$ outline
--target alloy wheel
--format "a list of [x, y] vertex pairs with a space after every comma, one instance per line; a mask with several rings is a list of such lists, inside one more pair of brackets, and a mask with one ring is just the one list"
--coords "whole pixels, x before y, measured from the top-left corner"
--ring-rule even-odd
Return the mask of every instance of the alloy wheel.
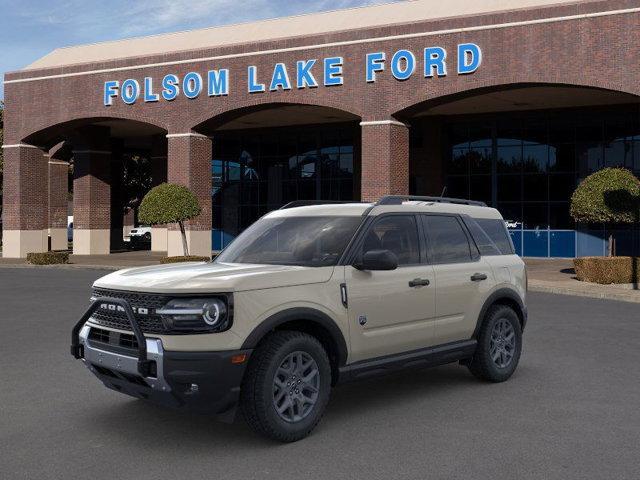
[[508, 367], [514, 358], [516, 347], [516, 338], [515, 331], [511, 323], [506, 318], [501, 318], [495, 323], [491, 332], [490, 345], [490, 356], [495, 365], [500, 368], [504, 368]]
[[318, 400], [320, 384], [320, 372], [316, 362], [311, 355], [301, 351], [297, 351], [289, 354], [285, 357], [275, 373], [273, 384], [273, 406], [280, 417], [284, 420], [291, 423], [299, 422], [310, 414]]

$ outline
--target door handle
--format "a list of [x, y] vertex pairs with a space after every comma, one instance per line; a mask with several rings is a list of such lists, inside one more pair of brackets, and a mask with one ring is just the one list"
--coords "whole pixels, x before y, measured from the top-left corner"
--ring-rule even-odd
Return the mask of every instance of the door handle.
[[431, 282], [427, 279], [416, 278], [416, 279], [409, 281], [409, 287], [413, 288], [415, 287], [424, 286], [428, 286]]
[[480, 273], [475, 273], [470, 277], [471, 281], [482, 281], [487, 279], [488, 278], [486, 274]]

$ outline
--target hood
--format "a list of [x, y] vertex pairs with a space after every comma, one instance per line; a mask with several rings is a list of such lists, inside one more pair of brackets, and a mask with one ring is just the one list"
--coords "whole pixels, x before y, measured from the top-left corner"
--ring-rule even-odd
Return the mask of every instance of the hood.
[[94, 283], [95, 287], [121, 290], [156, 293], [208, 293], [242, 291], [327, 282], [331, 277], [334, 267], [321, 267], [317, 268], [294, 266], [219, 263], [180, 263], [176, 264], [143, 267], [121, 270], [102, 277]]

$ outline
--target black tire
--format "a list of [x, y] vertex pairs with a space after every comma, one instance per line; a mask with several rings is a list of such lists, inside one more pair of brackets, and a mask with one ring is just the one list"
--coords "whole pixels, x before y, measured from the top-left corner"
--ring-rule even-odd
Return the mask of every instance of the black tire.
[[[263, 340], [253, 353], [241, 387], [240, 404], [244, 418], [252, 430], [267, 437], [283, 442], [293, 442], [308, 436], [321, 419], [329, 399], [331, 386], [331, 366], [326, 352], [320, 342], [313, 336], [297, 331], [279, 331], [271, 334]], [[314, 404], [310, 406], [304, 417], [294, 421], [286, 421], [276, 409], [276, 387], [274, 383], [276, 374], [288, 357], [301, 352], [314, 360], [320, 377], [316, 379], [318, 393]]]
[[[517, 368], [522, 349], [522, 336], [521, 327], [518, 316], [513, 309], [505, 305], [494, 305], [487, 311], [479, 332], [477, 349], [468, 366], [472, 374], [480, 379], [492, 382], [502, 382], [508, 380]], [[498, 345], [498, 349], [505, 352], [504, 356], [498, 355], [498, 360], [494, 360], [495, 349], [492, 352], [492, 334], [501, 327], [513, 332], [514, 343], [510, 359], [507, 364], [505, 359], [509, 351], [504, 340], [496, 342], [494, 338], [493, 345]], [[500, 334], [496, 338], [500, 339]]]

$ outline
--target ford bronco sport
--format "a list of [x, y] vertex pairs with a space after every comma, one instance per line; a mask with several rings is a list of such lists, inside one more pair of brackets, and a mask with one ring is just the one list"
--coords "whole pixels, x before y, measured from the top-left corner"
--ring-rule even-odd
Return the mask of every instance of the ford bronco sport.
[[71, 352], [110, 389], [163, 404], [213, 413], [232, 421], [238, 404], [248, 424], [257, 432], [280, 441], [294, 441], [307, 436], [318, 423], [328, 402], [331, 389], [337, 383], [406, 367], [433, 366], [458, 361], [480, 379], [499, 383], [512, 376], [521, 355], [523, 329], [527, 321], [525, 265], [515, 252], [500, 212], [479, 202], [445, 198], [388, 196], [373, 204], [362, 203], [305, 205], [291, 204], [263, 216], [236, 239], [212, 262], [133, 268], [112, 273], [94, 282], [91, 306], [73, 329]]

